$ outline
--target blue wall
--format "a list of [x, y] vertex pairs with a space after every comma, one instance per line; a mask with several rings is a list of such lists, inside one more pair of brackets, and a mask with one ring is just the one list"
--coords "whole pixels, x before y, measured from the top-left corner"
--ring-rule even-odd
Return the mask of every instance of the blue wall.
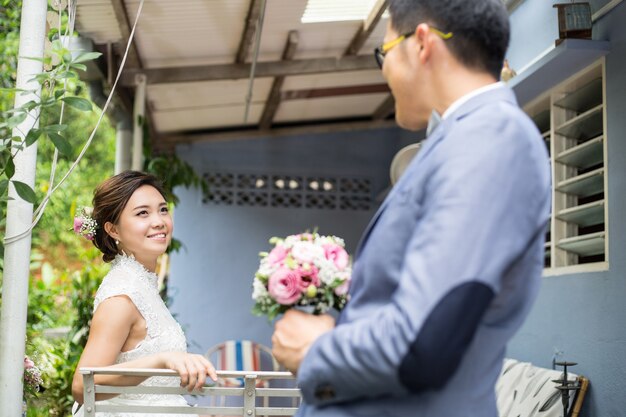
[[[588, 377], [592, 384], [586, 397], [583, 416], [622, 417], [626, 415], [626, 293], [626, 224], [623, 220], [626, 209], [626, 120], [626, 36], [626, 3], [622, 3], [594, 26], [594, 39], [611, 40], [611, 51], [606, 60], [607, 87], [606, 92], [607, 116], [609, 240], [609, 271], [603, 272], [546, 277], [537, 302], [529, 318], [509, 347], [509, 356], [534, 363], [541, 366], [550, 367], [555, 348], [563, 352], [563, 357], [580, 363], [572, 370]], [[514, 35], [509, 56], [521, 59], [517, 66], [523, 66], [524, 62], [551, 45], [557, 36], [556, 30], [532, 25], [534, 20], [543, 22], [549, 14], [549, 23], [556, 29], [556, 14], [546, 0], [527, 0], [512, 16]]]
[[[258, 252], [270, 249], [268, 239], [273, 236], [284, 236], [317, 227], [321, 234], [333, 234], [345, 238], [348, 251], [353, 254], [361, 234], [380, 201], [368, 211], [348, 211], [336, 210], [226, 206], [203, 204], [201, 191], [178, 189], [177, 193], [182, 201], [174, 212], [175, 236], [184, 242], [186, 249], [172, 257], [169, 291], [171, 309], [185, 330], [193, 351], [203, 352], [212, 345], [228, 339], [250, 339], [269, 345], [272, 329], [266, 319], [252, 316], [251, 282], [258, 265]], [[176, 153], [191, 163], [198, 172], [234, 172], [321, 176], [366, 176], [372, 179], [373, 196], [380, 196], [389, 185], [389, 164], [395, 152], [420, 137], [398, 129], [377, 130], [271, 138], [257, 138], [179, 146]]]
[[[626, 223], [622, 219], [626, 210], [626, 50], [626, 4], [622, 3], [594, 26], [594, 39], [611, 40], [611, 52], [606, 59], [607, 81], [608, 186], [610, 271], [546, 277], [536, 305], [526, 323], [510, 345], [508, 356], [550, 368], [555, 349], [564, 352], [563, 357], [580, 363], [573, 371], [586, 375], [591, 381], [583, 412], [584, 416], [621, 417], [626, 415], [626, 258]], [[295, 209], [274, 209], [205, 205], [198, 190], [178, 190], [182, 202], [175, 212], [176, 236], [184, 241], [187, 249], [172, 258], [170, 294], [173, 298], [172, 310], [186, 329], [192, 350], [199, 352], [220, 341], [231, 338], [250, 338], [268, 344], [271, 328], [265, 319], [251, 316], [250, 284], [258, 263], [257, 252], [268, 248], [267, 239], [274, 235], [285, 235], [316, 226], [324, 233], [333, 233], [344, 237], [352, 253], [372, 213]], [[239, 171], [310, 175], [367, 175], [376, 179], [375, 187], [377, 193], [387, 187], [389, 163], [395, 151], [417, 137], [399, 130], [391, 129], [294, 137], [245, 139], [231, 142], [197, 144], [178, 147], [177, 153], [200, 171]], [[508, 56], [514, 68], [520, 69], [553, 44], [558, 35], [555, 9], [546, 0], [527, 0], [512, 14], [512, 41]], [[607, 0], [592, 1], [594, 12]]]

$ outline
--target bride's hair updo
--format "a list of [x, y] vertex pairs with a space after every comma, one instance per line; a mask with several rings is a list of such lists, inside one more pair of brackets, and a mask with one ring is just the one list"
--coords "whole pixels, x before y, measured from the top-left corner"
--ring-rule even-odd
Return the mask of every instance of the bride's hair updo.
[[154, 187], [167, 200], [167, 195], [161, 183], [155, 176], [136, 171], [125, 171], [106, 180], [97, 187], [94, 193], [93, 204], [93, 211], [92, 216], [96, 221], [98, 225], [93, 242], [96, 247], [103, 253], [103, 259], [106, 263], [112, 261], [120, 252], [115, 242], [115, 239], [106, 233], [103, 226], [108, 222], [114, 224], [118, 224], [122, 212], [134, 192], [143, 185], [148, 185]]

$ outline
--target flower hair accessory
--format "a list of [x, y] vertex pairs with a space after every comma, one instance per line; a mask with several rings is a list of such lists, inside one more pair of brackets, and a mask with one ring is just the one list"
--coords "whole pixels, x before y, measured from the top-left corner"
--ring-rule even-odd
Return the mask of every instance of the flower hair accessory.
[[73, 231], [78, 235], [84, 236], [86, 239], [91, 240], [95, 238], [96, 231], [98, 227], [96, 220], [91, 217], [92, 212], [93, 210], [91, 208], [83, 207], [78, 212], [74, 218]]

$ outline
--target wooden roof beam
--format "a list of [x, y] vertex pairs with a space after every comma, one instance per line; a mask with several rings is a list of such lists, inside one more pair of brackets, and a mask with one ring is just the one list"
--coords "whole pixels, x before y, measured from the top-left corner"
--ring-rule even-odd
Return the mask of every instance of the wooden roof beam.
[[[121, 79], [122, 86], [134, 86], [135, 74], [142, 73], [146, 75], [148, 84], [172, 83], [207, 81], [249, 79], [251, 64], [222, 64], [220, 65], [156, 68], [137, 70], [130, 69], [125, 71]], [[371, 70], [379, 68], [373, 56], [351, 56], [340, 58], [322, 58], [284, 61], [258, 62], [256, 66], [255, 78], [332, 73], [348, 71]]]
[[[274, 79], [270, 93], [266, 102], [259, 126], [260, 129], [269, 129], [271, 126], [280, 104], [282, 98], [281, 93], [282, 87], [286, 76], [278, 76]], [[297, 31], [294, 30], [289, 32], [287, 41], [283, 52], [282, 59], [284, 61], [288, 61], [292, 60], [295, 54], [299, 40], [299, 35]]]
[[345, 56], [357, 55], [379, 22], [386, 9], [388, 4], [388, 0], [377, 0], [377, 1], [372, 10], [353, 38], [350, 44], [344, 53]]
[[245, 63], [247, 59], [254, 40], [254, 36], [259, 23], [259, 18], [262, 11], [262, 0], [251, 0], [245, 26], [239, 46], [235, 61], [237, 64], [241, 64]]
[[372, 116], [372, 119], [377, 120], [385, 120], [395, 112], [395, 101], [393, 95], [389, 94], [385, 101], [375, 110]]
[[243, 127], [238, 129], [199, 133], [185, 133], [165, 135], [159, 138], [159, 147], [162, 149], [171, 149], [174, 145], [190, 144], [199, 142], [224, 141], [243, 139], [262, 138], [270, 138], [311, 134], [317, 134], [366, 130], [398, 127], [394, 120], [366, 120], [364, 121], [339, 122], [327, 121], [312, 121], [308, 124], [297, 126], [278, 126], [268, 130], [252, 129]]
[[[128, 16], [123, 0], [111, 0], [111, 4], [114, 10], [116, 20], [118, 23], [119, 29], [122, 36], [122, 40], [116, 44], [116, 51], [120, 57], [124, 55], [125, 48], [128, 43], [130, 35], [130, 30], [131, 26], [129, 21]], [[126, 63], [126, 68], [140, 68], [143, 66], [140, 58], [134, 43], [130, 47]]]

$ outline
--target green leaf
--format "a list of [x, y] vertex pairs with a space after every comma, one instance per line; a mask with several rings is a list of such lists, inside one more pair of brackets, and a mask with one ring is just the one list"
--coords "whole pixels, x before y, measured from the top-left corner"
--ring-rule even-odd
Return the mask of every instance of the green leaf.
[[30, 146], [38, 140], [42, 133], [42, 130], [40, 129], [33, 128], [27, 133], [25, 142], [26, 146]]
[[54, 92], [55, 101], [61, 98], [65, 93], [65, 90], [63, 89], [59, 89]]
[[13, 159], [13, 157], [9, 154], [6, 162], [5, 169], [5, 173], [8, 179], [12, 178], [15, 172], [15, 167]]
[[35, 57], [31, 57], [21, 56], [18, 58], [29, 60], [40, 62], [43, 62], [43, 58]]
[[7, 191], [9, 182], [7, 179], [4, 179], [0, 180], [0, 196], [2, 196], [4, 197]]
[[0, 92], [13, 93], [18, 92], [31, 91], [29, 90], [22, 89], [16, 88], [6, 88], [2, 87], [4, 88], [0, 88]]
[[61, 135], [57, 133], [53, 132], [48, 132], [47, 134], [50, 139], [54, 145], [63, 155], [70, 156], [72, 155], [73, 151], [71, 144]]
[[87, 53], [82, 53], [77, 56], [72, 62], [74, 64], [82, 62], [89, 61], [99, 58], [102, 54], [98, 52], [85, 52]]
[[79, 64], [73, 63], [75, 64], [71, 64], [70, 67], [78, 70], [85, 71], [87, 70], [87, 66], [83, 64]]
[[46, 132], [52, 132], [56, 133], [61, 131], [65, 131], [68, 127], [68, 125], [64, 124], [53, 124], [51, 125], [46, 126], [42, 129]]
[[78, 76], [75, 72], [71, 71], [67, 71], [60, 73], [58, 77], [59, 79], [64, 80], [62, 79], [78, 78]]
[[27, 115], [26, 113], [21, 113], [14, 116], [13, 116], [7, 120], [7, 127], [12, 128], [16, 127], [26, 119]]
[[35, 81], [41, 84], [42, 84], [50, 78], [50, 75], [47, 73], [42, 73], [38, 74], [34, 77], [27, 81], [30, 82]]
[[22, 182], [18, 181], [11, 181], [13, 184], [17, 193], [21, 198], [27, 202], [34, 204], [36, 201], [36, 195], [32, 188], [28, 185]]
[[32, 100], [29, 101], [21, 106], [21, 108], [26, 109], [24, 110], [29, 111], [35, 108], [38, 104], [36, 101]]
[[90, 101], [86, 99], [78, 97], [66, 97], [62, 98], [62, 102], [63, 101], [70, 106], [82, 111], [91, 111], [92, 109], [92, 105]]

